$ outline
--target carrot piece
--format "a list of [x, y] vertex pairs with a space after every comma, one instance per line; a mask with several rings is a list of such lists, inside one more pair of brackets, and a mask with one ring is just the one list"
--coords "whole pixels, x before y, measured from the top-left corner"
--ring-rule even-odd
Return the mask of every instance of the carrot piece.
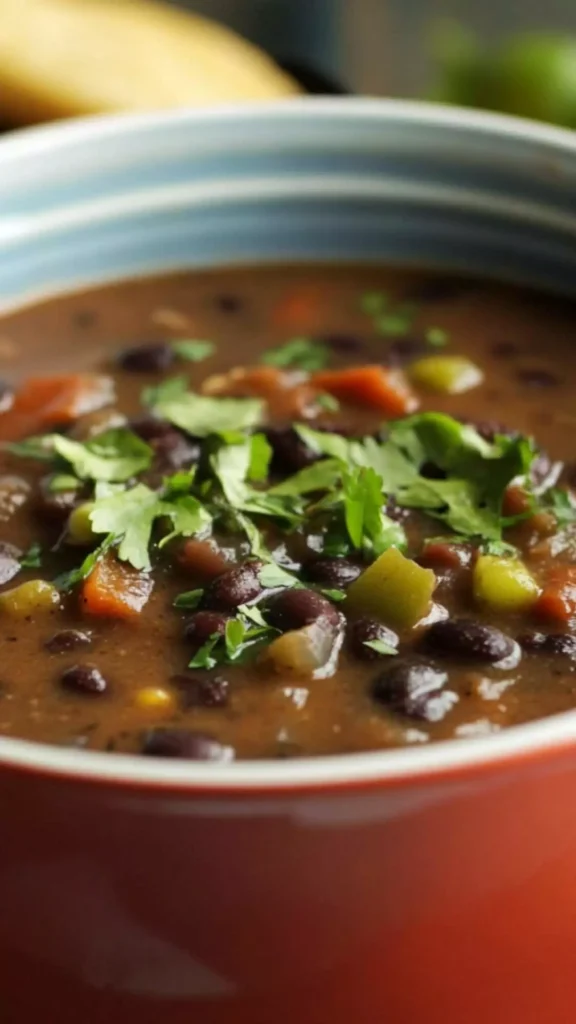
[[212, 395], [223, 395], [237, 397], [255, 396], [265, 399], [271, 407], [275, 416], [292, 419], [305, 416], [308, 409], [314, 405], [317, 391], [308, 384], [307, 376], [301, 372], [265, 365], [261, 366], [236, 367], [225, 374], [210, 376], [202, 386], [202, 393]]
[[567, 622], [576, 615], [576, 566], [563, 566], [552, 569], [542, 593], [533, 606], [536, 614], [541, 618], [563, 622]]
[[112, 379], [106, 376], [94, 374], [71, 374], [27, 379], [19, 390], [10, 409], [0, 416], [0, 439], [14, 439], [38, 432], [57, 425], [74, 422], [78, 417], [99, 410], [114, 400], [114, 385]]
[[121, 619], [131, 619], [139, 615], [150, 597], [153, 587], [153, 579], [147, 574], [136, 570], [107, 554], [100, 560], [82, 585], [81, 596], [81, 606], [86, 613], [94, 616]]
[[402, 374], [397, 371], [388, 370], [378, 365], [368, 365], [341, 370], [321, 371], [311, 376], [311, 382], [318, 390], [327, 392], [338, 398], [358, 404], [372, 406], [389, 418], [405, 415], [415, 410], [418, 406], [418, 401]]
[[320, 329], [325, 318], [325, 314], [328, 304], [326, 293], [311, 285], [301, 286], [285, 295], [278, 301], [271, 314], [271, 324], [282, 330], [308, 331]]

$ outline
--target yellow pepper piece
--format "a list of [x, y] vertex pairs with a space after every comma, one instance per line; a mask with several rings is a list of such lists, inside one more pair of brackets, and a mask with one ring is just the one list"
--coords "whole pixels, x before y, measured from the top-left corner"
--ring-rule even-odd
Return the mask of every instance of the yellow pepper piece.
[[484, 378], [483, 373], [478, 366], [466, 357], [456, 356], [434, 355], [418, 360], [410, 366], [409, 373], [412, 380], [416, 384], [433, 391], [446, 394], [458, 394], [469, 390], [481, 384]]
[[495, 611], [510, 612], [517, 612], [525, 610], [535, 603], [540, 593], [540, 588], [523, 563], [517, 558], [504, 558], [492, 555], [481, 555], [475, 565], [473, 575], [473, 588], [475, 599]]
[[369, 615], [400, 628], [413, 626], [429, 612], [436, 581], [434, 571], [422, 567], [412, 560], [407, 558], [397, 548], [389, 548], [349, 586], [345, 607], [354, 614]]
[[60, 594], [56, 587], [44, 580], [31, 580], [0, 594], [0, 611], [8, 614], [15, 618], [25, 618], [37, 612], [53, 610], [60, 604]]

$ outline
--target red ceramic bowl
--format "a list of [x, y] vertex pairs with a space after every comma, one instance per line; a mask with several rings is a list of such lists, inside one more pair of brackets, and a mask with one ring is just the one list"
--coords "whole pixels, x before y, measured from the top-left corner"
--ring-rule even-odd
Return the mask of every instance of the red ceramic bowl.
[[[403, 751], [286, 762], [197, 765], [73, 751], [0, 740], [0, 1021], [4, 1024], [409, 1024], [564, 1024], [576, 1019], [576, 991], [571, 974], [576, 928], [576, 712], [493, 736]], [[576, 145], [569, 135], [518, 122], [411, 105], [354, 102], [302, 103], [255, 112], [99, 121], [32, 133], [0, 145], [0, 290], [11, 303], [32, 292], [149, 268], [270, 256], [361, 255], [402, 259], [423, 258], [557, 283], [573, 279]], [[234, 232], [222, 233], [221, 206], [234, 201]], [[243, 210], [251, 230], [234, 253], [218, 247], [236, 245]], [[230, 152], [239, 177], [230, 183], [222, 169]], [[428, 230], [441, 215], [445, 246]], [[396, 222], [396, 235], [373, 228]], [[325, 234], [314, 230], [319, 205]]]

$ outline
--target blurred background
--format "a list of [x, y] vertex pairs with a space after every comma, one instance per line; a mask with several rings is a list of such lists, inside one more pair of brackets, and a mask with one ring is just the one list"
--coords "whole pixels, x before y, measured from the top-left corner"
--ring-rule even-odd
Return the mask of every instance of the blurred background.
[[426, 98], [503, 111], [576, 127], [576, 0], [404, 0], [0, 0], [0, 122], [15, 127], [59, 117], [114, 111], [275, 98], [303, 91], [315, 93], [346, 92]]

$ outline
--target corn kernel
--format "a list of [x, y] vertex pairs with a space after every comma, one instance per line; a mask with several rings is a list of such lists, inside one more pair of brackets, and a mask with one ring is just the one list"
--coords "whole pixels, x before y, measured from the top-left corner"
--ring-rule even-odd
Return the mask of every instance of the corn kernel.
[[144, 687], [136, 693], [135, 700], [136, 706], [142, 710], [159, 711], [171, 711], [175, 705], [175, 699], [172, 693], [160, 687]]

